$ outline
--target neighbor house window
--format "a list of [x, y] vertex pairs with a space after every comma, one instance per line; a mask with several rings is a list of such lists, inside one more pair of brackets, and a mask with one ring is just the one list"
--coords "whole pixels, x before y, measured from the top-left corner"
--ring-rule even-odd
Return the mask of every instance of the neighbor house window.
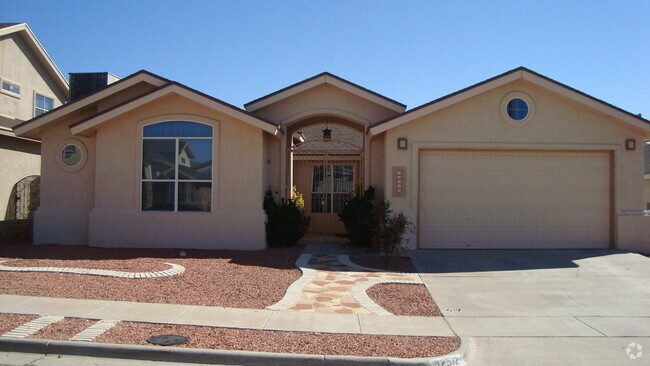
[[44, 113], [53, 109], [53, 105], [54, 103], [53, 99], [43, 95], [36, 93], [35, 92], [34, 109], [34, 117], [38, 116]]
[[311, 213], [339, 213], [342, 209], [345, 203], [350, 197], [353, 191], [354, 177], [354, 165], [314, 165], [312, 169], [312, 186], [311, 209]]
[[148, 125], [143, 127], [142, 168], [142, 211], [163, 211], [178, 212], [195, 211], [210, 212], [212, 197], [212, 180], [213, 170], [212, 165], [213, 131], [212, 126], [195, 122], [181, 121], [170, 121]]
[[17, 96], [20, 95], [20, 86], [12, 82], [6, 80], [2, 80], [1, 85], [1, 87], [2, 91], [8, 94], [12, 95], [12, 94]]

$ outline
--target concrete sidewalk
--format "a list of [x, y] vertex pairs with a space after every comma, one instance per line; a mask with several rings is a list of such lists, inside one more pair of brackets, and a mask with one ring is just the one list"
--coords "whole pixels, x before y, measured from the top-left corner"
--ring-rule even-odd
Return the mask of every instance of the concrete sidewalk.
[[421, 336], [451, 336], [455, 335], [443, 317], [414, 317], [322, 313], [312, 313], [293, 311], [276, 311], [265, 309], [248, 309], [168, 304], [163, 304], [94, 300], [71, 299], [10, 295], [0, 294], [0, 313], [10, 313], [72, 317], [172, 324], [269, 330], [388, 335]]

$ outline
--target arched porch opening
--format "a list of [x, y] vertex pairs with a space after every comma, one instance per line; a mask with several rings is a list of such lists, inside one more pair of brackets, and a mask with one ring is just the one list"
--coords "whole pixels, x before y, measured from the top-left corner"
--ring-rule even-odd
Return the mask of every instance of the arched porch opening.
[[[364, 186], [365, 127], [354, 122], [335, 117], [323, 116], [310, 118], [295, 123], [287, 127], [288, 163], [288, 187], [295, 186], [304, 198], [306, 211], [312, 218], [306, 235], [315, 236], [330, 236], [346, 232], [337, 215], [354, 192], [356, 186]], [[325, 140], [324, 133], [325, 128], [331, 130], [331, 139]]]

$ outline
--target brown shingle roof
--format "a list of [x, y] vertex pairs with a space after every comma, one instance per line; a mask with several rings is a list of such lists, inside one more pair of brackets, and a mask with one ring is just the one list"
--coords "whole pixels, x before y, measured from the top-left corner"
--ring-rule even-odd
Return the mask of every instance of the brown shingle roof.
[[9, 27], [20, 24], [23, 24], [21, 23], [0, 23], [0, 29], [6, 28]]

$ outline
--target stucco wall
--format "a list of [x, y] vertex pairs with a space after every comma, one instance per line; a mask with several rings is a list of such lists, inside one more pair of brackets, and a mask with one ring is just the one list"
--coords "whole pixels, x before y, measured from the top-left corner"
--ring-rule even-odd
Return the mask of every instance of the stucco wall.
[[[41, 149], [41, 186], [40, 207], [35, 214], [34, 233], [34, 244], [69, 244], [80, 245], [87, 244], [88, 234], [88, 214], [94, 205], [95, 161], [95, 138], [76, 137], [71, 135], [68, 126], [71, 122], [77, 120], [73, 118], [60, 121], [51, 125], [44, 129], [41, 135], [42, 142]], [[63, 166], [60, 159], [62, 148], [69, 143], [73, 143], [83, 148], [85, 155], [78, 169], [68, 169]]]
[[645, 183], [645, 198], [644, 202], [646, 206], [646, 209], [650, 210], [650, 174], [646, 174]]
[[20, 96], [16, 97], [0, 92], [0, 115], [23, 120], [34, 118], [34, 91], [54, 99], [54, 108], [61, 105], [65, 99], [65, 95], [59, 91], [45, 70], [19, 34], [16, 33], [0, 37], [0, 77], [5, 78], [21, 86]]
[[0, 135], [0, 167], [2, 167], [2, 172], [0, 180], [0, 219], [7, 219], [6, 214], [9, 208], [8, 206], [13, 187], [20, 180], [28, 176], [35, 175], [40, 175], [40, 143], [6, 136]]
[[[235, 119], [178, 96], [170, 95], [121, 116], [100, 126], [96, 136], [97, 142], [96, 196], [95, 206], [90, 215], [89, 244], [93, 246], [122, 247], [151, 247], [245, 249], [260, 249], [265, 248], [263, 200], [263, 138], [262, 131]], [[140, 188], [141, 164], [141, 133], [143, 125], [166, 120], [190, 120], [209, 124], [214, 127], [212, 213], [187, 212], [183, 213], [155, 212], [141, 212]]]
[[369, 185], [372, 185], [376, 191], [376, 199], [379, 201], [385, 198], [384, 186], [385, 168], [385, 151], [386, 147], [385, 142], [386, 133], [383, 133], [377, 136], [373, 136], [370, 142], [370, 153], [369, 162], [370, 178]]
[[[633, 236], [631, 227], [637, 227], [643, 220], [636, 219], [643, 208], [643, 181], [642, 176], [643, 150], [625, 151], [623, 145], [626, 138], [634, 138], [642, 142], [643, 135], [612, 118], [576, 103], [562, 96], [524, 81], [517, 81], [430, 114], [386, 132], [386, 172], [384, 176], [385, 191], [395, 210], [404, 210], [413, 222], [417, 222], [418, 202], [418, 179], [417, 174], [420, 149], [477, 149], [500, 150], [520, 149], [535, 150], [600, 150], [612, 152], [615, 168], [613, 193], [616, 237], [618, 248], [631, 248], [638, 244]], [[521, 126], [515, 126], [503, 120], [500, 107], [504, 98], [513, 91], [523, 92], [532, 98], [534, 105], [534, 115], [530, 121]], [[392, 190], [390, 173], [393, 166], [405, 166], [410, 181], [406, 197], [402, 198], [389, 196]], [[409, 150], [397, 150], [396, 143], [398, 137], [408, 137]], [[415, 248], [416, 237], [414, 233], [409, 243]], [[643, 229], [634, 229], [636, 234]]]
[[291, 122], [315, 115], [327, 114], [358, 122], [375, 122], [397, 114], [393, 111], [378, 105], [360, 97], [328, 84], [323, 84], [287, 98], [255, 111], [252, 113], [271, 120], [281, 122]]

